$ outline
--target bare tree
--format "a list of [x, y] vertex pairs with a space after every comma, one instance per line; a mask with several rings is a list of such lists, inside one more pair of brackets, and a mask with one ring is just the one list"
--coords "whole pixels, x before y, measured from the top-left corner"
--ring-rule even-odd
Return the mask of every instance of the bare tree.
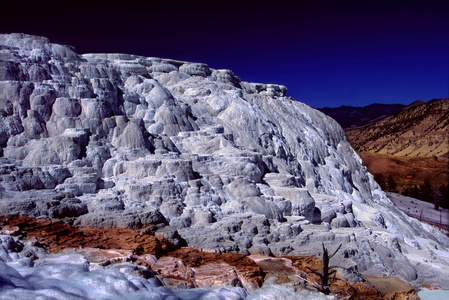
[[[384, 296], [378, 289], [367, 280], [357, 271], [353, 269], [346, 268], [338, 266], [329, 266], [330, 260], [341, 248], [342, 244], [330, 255], [322, 242], [323, 254], [322, 256], [323, 264], [321, 273], [311, 269], [310, 267], [306, 267], [309, 271], [318, 276], [320, 282], [315, 281], [310, 275], [303, 271], [300, 271], [300, 277], [303, 281], [316, 289], [326, 295], [333, 293], [331, 286], [335, 281], [339, 280], [345, 283], [350, 286], [355, 295], [358, 295], [360, 299], [364, 299], [363, 298], [354, 286], [347, 281], [343, 279], [335, 277], [337, 272], [334, 268], [339, 268], [344, 269], [356, 275], [362, 279], [362, 281], [368, 283], [379, 295]], [[354, 298], [352, 294], [351, 299]]]

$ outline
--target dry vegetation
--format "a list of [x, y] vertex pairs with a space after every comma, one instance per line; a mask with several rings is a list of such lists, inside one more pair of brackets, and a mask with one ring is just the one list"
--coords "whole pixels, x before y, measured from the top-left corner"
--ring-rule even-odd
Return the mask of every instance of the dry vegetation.
[[435, 185], [443, 185], [448, 183], [448, 159], [443, 157], [436, 158], [432, 157], [404, 157], [365, 152], [359, 153], [368, 169], [373, 175], [383, 175], [387, 180], [389, 176], [393, 176], [394, 180], [397, 185], [396, 191], [400, 192], [409, 185], [423, 185], [425, 180], [430, 178]]
[[449, 157], [448, 125], [449, 121], [449, 99], [442, 99], [416, 105], [412, 105], [397, 113], [375, 123], [360, 127], [350, 128], [345, 129], [348, 140], [362, 158], [369, 171], [373, 174], [376, 180], [384, 190], [397, 193], [433, 203], [437, 209], [441, 206], [449, 209], [448, 181]]
[[374, 176], [376, 180], [384, 190], [399, 193], [433, 203], [438, 202], [438, 206], [449, 208], [447, 191], [448, 185], [448, 165], [449, 159], [444, 157], [405, 157], [366, 152], [359, 153], [368, 169]]
[[359, 152], [366, 152], [393, 155], [400, 157], [448, 157], [448, 147], [449, 139], [448, 135], [449, 113], [449, 99], [431, 101], [417, 106], [409, 107], [396, 114], [390, 116], [375, 123], [360, 127], [352, 128], [348, 128], [345, 130], [347, 137], [354, 149]]

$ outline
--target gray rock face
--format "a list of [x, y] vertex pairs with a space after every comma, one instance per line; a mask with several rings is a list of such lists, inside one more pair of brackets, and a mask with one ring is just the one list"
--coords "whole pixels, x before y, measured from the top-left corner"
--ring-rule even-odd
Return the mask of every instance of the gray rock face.
[[284, 86], [243, 82], [229, 70], [214, 70], [203, 64], [122, 54], [77, 54], [69, 47], [50, 43], [46, 38], [18, 34], [0, 35], [0, 172], [0, 211], [4, 214], [24, 214], [56, 218], [71, 217], [77, 225], [121, 227], [136, 227], [154, 224], [176, 230], [189, 245], [221, 252], [232, 251], [244, 253], [256, 252], [268, 254], [316, 254], [322, 242], [331, 245], [344, 243], [338, 262], [347, 267], [356, 267], [362, 273], [395, 275], [417, 284], [432, 277], [422, 266], [430, 263], [438, 274], [447, 273], [449, 240], [436, 230], [404, 215], [386, 197], [348, 143], [340, 126], [333, 120], [321, 113], [288, 97]]

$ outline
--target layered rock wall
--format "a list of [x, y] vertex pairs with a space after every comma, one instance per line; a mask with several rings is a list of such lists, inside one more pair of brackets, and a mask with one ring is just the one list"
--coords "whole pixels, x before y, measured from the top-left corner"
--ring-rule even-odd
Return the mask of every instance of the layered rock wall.
[[[380, 189], [346, 140], [343, 130], [334, 120], [311, 108], [288, 97], [284, 86], [243, 82], [229, 70], [214, 70], [203, 64], [122, 54], [78, 54], [70, 47], [50, 43], [46, 38], [18, 34], [0, 35], [0, 196], [1, 214], [25, 214], [37, 217], [70, 218], [74, 225], [136, 228], [153, 225], [172, 236], [174, 241], [178, 235], [191, 246], [221, 252], [276, 254], [316, 254], [322, 243], [345, 244], [338, 260], [344, 267], [355, 268], [364, 273], [396, 275], [410, 282], [418, 283], [431, 278], [449, 263], [440, 253], [447, 253], [448, 239], [437, 231], [401, 214]], [[426, 256], [435, 268], [431, 273], [424, 265], [420, 256]]]

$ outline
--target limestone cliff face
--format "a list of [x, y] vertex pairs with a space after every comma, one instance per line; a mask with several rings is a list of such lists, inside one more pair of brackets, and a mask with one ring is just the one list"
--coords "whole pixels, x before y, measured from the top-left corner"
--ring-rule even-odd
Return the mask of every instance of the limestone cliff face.
[[0, 211], [4, 214], [23, 214], [56, 218], [71, 217], [75, 225], [134, 228], [156, 224], [161, 234], [175, 242], [179, 236], [191, 246], [223, 252], [291, 254], [316, 253], [322, 243], [345, 244], [338, 260], [344, 267], [357, 267], [363, 273], [396, 275], [410, 282], [418, 283], [434, 277], [422, 263], [419, 255], [428, 256], [439, 275], [449, 263], [438, 251], [447, 253], [448, 239], [437, 231], [400, 213], [380, 189], [346, 140], [343, 130], [334, 120], [315, 110], [286, 96], [285, 86], [243, 82], [229, 70], [214, 70], [203, 64], [122, 54], [78, 54], [70, 47], [52, 44], [46, 38], [18, 34], [0, 35], [0, 150]]

